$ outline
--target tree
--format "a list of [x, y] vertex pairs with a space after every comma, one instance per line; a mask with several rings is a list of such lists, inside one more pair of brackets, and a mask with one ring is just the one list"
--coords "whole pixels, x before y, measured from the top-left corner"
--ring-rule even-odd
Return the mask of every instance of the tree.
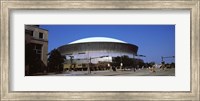
[[123, 67], [125, 70], [125, 66], [127, 68], [134, 68], [136, 65], [136, 59], [130, 58], [127, 56], [125, 55], [120, 57], [118, 56], [113, 58], [113, 64], [111, 65], [116, 66], [120, 66], [120, 63], [123, 63]]
[[134, 62], [133, 63], [133, 59], [129, 58], [129, 57], [125, 55], [121, 57], [122, 59], [122, 61], [123, 65], [129, 67], [127, 66], [132, 66]]
[[123, 61], [121, 61], [121, 57], [117, 56], [118, 57], [113, 57], [112, 61], [113, 59], [113, 61], [111, 65], [116, 67], [119, 66], [121, 65], [119, 64]]
[[48, 62], [48, 66], [49, 70], [47, 71], [54, 72], [62, 72], [63, 70], [63, 64], [66, 58], [64, 57], [66, 56], [62, 56], [60, 52], [56, 49], [55, 49], [51, 51], [49, 55]]
[[151, 68], [154, 64], [155, 66], [155, 62], [150, 62]]
[[173, 62], [170, 64], [171, 68], [175, 68], [175, 63]]
[[135, 63], [138, 67], [139, 66], [140, 69], [142, 67], [145, 66], [144, 61], [141, 59], [135, 59]]

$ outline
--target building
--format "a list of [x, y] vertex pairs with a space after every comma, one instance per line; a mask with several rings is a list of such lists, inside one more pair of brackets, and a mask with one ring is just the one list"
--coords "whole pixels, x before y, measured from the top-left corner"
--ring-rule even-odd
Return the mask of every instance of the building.
[[34, 47], [32, 47], [37, 56], [37, 58], [38, 58], [42, 61], [45, 66], [47, 66], [47, 61], [48, 45], [48, 30], [43, 29], [38, 26], [40, 25], [25, 25], [25, 45], [30, 44], [33, 46]]
[[77, 67], [84, 68], [80, 65], [84, 65], [86, 69], [88, 63], [95, 64], [105, 64], [109, 66], [112, 61], [113, 57], [122, 56], [126, 55], [127, 56], [131, 58], [134, 58], [136, 54], [137, 56], [138, 46], [132, 44], [116, 39], [104, 37], [90, 37], [92, 38], [87, 38], [78, 40], [70, 43], [69, 44], [58, 47], [58, 51], [60, 51], [61, 55], [67, 56], [66, 57], [67, 61], [64, 64], [64, 68], [79, 68]]

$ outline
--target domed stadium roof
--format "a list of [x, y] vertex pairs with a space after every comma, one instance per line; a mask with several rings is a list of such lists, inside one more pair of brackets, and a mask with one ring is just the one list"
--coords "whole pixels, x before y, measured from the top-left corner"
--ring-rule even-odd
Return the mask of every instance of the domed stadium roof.
[[91, 42], [110, 42], [123, 43], [127, 43], [125, 42], [117, 39], [105, 37], [89, 37], [91, 38], [86, 38], [74, 41], [68, 44], [84, 43]]

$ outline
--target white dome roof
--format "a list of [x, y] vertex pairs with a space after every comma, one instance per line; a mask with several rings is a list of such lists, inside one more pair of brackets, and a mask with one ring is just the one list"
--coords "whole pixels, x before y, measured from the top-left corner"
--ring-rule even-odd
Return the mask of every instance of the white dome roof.
[[112, 42], [123, 43], [127, 43], [125, 42], [117, 39], [105, 37], [89, 37], [91, 38], [86, 38], [74, 41], [68, 44], [84, 43], [89, 42]]

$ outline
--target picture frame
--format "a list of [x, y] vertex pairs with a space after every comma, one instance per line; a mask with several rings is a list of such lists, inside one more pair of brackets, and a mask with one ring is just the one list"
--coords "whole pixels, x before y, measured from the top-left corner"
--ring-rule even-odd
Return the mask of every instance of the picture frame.
[[[74, 0], [63, 0], [53, 1], [51, 0], [47, 1], [29, 0], [25, 1], [17, 0], [10, 1], [6, 0], [1, 0], [1, 43], [1, 55], [0, 53], [1, 61], [1, 77], [0, 89], [1, 93], [1, 100], [44, 100], [191, 100], [196, 101], [200, 100], [200, 78], [199, 71], [200, 73], [199, 64], [199, 33], [199, 25], [200, 21], [199, 12], [200, 14], [199, 7], [199, 0], [189, 1], [181, 0], [169, 1], [161, 0], [157, 1], [151, 0], [141, 1], [127, 0], [123, 1], [113, 0], [106, 1], [106, 0], [95, 0], [91, 1], [89, 0], [78, 0], [72, 1]], [[191, 29], [190, 38], [190, 60], [191, 66], [190, 85], [191, 91], [188, 92], [182, 91], [173, 92], [169, 91], [165, 92], [155, 91], [104, 91], [97, 92], [93, 91], [68, 91], [64, 92], [54, 91], [23, 91], [19, 92], [15, 91], [10, 91], [9, 84], [10, 86], [10, 76], [9, 74], [11, 65], [9, 60], [13, 57], [10, 54], [10, 38], [10, 12], [13, 10], [19, 10], [17, 9], [24, 10], [120, 10], [164, 10], [190, 10]]]

